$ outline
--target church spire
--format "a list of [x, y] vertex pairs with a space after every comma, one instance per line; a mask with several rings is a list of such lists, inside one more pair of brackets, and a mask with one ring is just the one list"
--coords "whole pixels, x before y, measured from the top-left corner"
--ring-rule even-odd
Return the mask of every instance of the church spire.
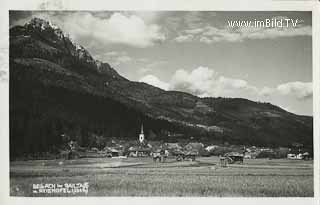
[[141, 134], [144, 134], [143, 129], [143, 124], [141, 124]]
[[143, 131], [143, 124], [141, 124], [141, 133], [139, 135], [139, 140], [141, 144], [144, 143], [145, 137]]

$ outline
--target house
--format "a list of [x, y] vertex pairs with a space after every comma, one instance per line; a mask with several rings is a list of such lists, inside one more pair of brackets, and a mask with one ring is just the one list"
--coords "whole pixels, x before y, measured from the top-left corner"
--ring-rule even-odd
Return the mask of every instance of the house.
[[211, 145], [209, 147], [208, 145], [205, 149], [209, 152], [212, 151], [220, 146], [216, 145]]
[[257, 157], [258, 153], [254, 152], [246, 152], [244, 155], [244, 159], [255, 159]]
[[150, 156], [152, 149], [153, 148], [147, 147], [137, 146], [133, 146], [128, 149], [128, 156], [133, 157], [145, 157]]
[[205, 148], [204, 150], [204, 145], [201, 143], [191, 143], [187, 144], [184, 148], [184, 150], [188, 152], [192, 151], [192, 152], [197, 154], [195, 155], [199, 155], [199, 154], [204, 152]]
[[287, 158], [290, 159], [296, 159], [296, 154], [289, 153], [288, 155], [287, 153]]
[[183, 148], [178, 144], [180, 143], [165, 143], [164, 146], [166, 149], [171, 150], [180, 150]]
[[253, 146], [245, 148], [245, 151], [251, 153], [252, 152], [256, 152], [257, 150], [256, 146]]
[[120, 151], [115, 148], [109, 147], [105, 147], [104, 150], [106, 152], [107, 156], [112, 157], [119, 157], [120, 155]]
[[302, 153], [300, 153], [296, 155], [296, 158], [300, 160], [304, 159], [303, 158], [303, 157]]
[[291, 149], [290, 147], [289, 152], [287, 156], [288, 159], [300, 159], [298, 160], [306, 159], [310, 159], [311, 157], [310, 152], [309, 154], [308, 149], [304, 148], [303, 149], [303, 145], [299, 143], [293, 143]]
[[233, 163], [238, 162], [243, 163], [244, 155], [244, 154], [237, 152], [230, 152], [228, 153], [227, 153], [223, 156], [226, 157], [228, 159], [228, 163], [232, 164]]
[[304, 160], [308, 160], [312, 158], [311, 157], [309, 153], [307, 152], [306, 152], [302, 154], [302, 156]]
[[199, 151], [203, 149], [204, 149], [204, 144], [202, 143], [191, 143], [187, 144], [184, 148], [187, 150], [194, 150]]

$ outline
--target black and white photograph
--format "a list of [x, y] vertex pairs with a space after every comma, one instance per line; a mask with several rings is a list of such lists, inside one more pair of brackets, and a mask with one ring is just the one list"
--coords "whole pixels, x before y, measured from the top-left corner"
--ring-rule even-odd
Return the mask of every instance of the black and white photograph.
[[313, 11], [285, 11], [159, 10], [11, 10], [6, 13], [9, 17], [8, 38], [9, 51], [8, 56], [9, 72], [0, 74], [8, 85], [9, 101], [9, 193], [11, 197], [213, 197], [314, 197], [314, 152], [313, 61]]

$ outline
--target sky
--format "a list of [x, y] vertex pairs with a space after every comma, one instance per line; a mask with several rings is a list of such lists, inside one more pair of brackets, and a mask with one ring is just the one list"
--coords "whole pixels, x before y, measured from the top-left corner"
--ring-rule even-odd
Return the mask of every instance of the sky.
[[[280, 12], [252, 11], [119, 11], [10, 11], [10, 26], [23, 25], [33, 17], [43, 18], [58, 26], [76, 42], [85, 47], [93, 57], [104, 62], [108, 62], [118, 73], [130, 80], [144, 82], [161, 88], [165, 90], [177, 90], [187, 92], [202, 97], [239, 97], [261, 102], [270, 102], [290, 112], [302, 115], [312, 115], [312, 17], [311, 12], [301, 11]], [[234, 21], [244, 21], [241, 25], [235, 26]], [[267, 21], [279, 23], [272, 26], [266, 24]], [[252, 22], [251, 26], [247, 27], [250, 20]], [[258, 23], [263, 21], [264, 25]]]

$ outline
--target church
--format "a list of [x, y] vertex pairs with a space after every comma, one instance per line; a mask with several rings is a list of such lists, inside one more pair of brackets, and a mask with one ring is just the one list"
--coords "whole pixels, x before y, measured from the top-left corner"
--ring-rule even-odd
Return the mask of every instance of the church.
[[145, 157], [150, 156], [151, 150], [152, 145], [147, 144], [145, 137], [143, 128], [143, 124], [141, 124], [141, 129], [138, 140], [138, 145], [130, 147], [129, 150], [129, 156], [134, 157]]

